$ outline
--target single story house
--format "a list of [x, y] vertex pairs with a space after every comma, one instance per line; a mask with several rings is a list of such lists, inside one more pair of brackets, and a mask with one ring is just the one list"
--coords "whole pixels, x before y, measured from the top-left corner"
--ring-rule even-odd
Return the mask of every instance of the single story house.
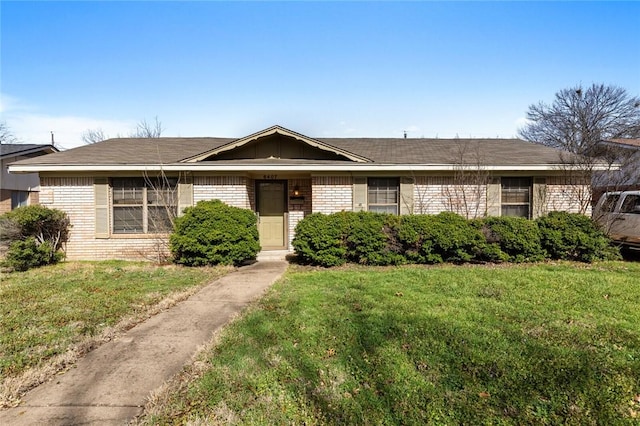
[[38, 203], [39, 179], [37, 172], [16, 175], [8, 173], [7, 166], [11, 163], [25, 159], [34, 158], [59, 151], [53, 145], [41, 144], [0, 144], [0, 214], [4, 213], [21, 206]]
[[453, 211], [468, 217], [512, 215], [534, 218], [552, 210], [581, 211], [585, 208], [578, 194], [590, 193], [590, 177], [579, 171], [573, 172], [563, 165], [561, 151], [516, 139], [313, 138], [277, 125], [241, 138], [118, 138], [16, 163], [10, 166], [11, 173], [40, 173], [40, 204], [68, 212], [73, 227], [67, 249], [68, 259], [141, 258], [153, 253], [166, 242], [171, 216], [202, 200], [218, 199], [231, 205], [252, 210], [258, 215], [262, 250], [290, 250], [296, 224], [311, 212], [372, 211], [407, 214]]

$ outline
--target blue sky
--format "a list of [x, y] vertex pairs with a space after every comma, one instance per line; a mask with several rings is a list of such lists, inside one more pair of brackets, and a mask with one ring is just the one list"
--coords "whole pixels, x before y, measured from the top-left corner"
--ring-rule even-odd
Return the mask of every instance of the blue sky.
[[551, 101], [556, 91], [579, 84], [604, 83], [623, 87], [633, 95], [640, 95], [640, 2], [140, 2], [0, 2], [1, 31], [0, 106], [3, 120], [24, 143], [47, 143], [53, 130], [57, 144], [67, 148], [80, 145], [82, 131], [101, 127], [109, 136], [127, 135], [142, 118], [150, 121], [157, 116], [165, 128], [164, 136], [212, 136], [241, 137], [277, 123], [311, 137], [401, 137], [406, 130], [409, 137], [513, 137], [523, 123], [528, 104]]

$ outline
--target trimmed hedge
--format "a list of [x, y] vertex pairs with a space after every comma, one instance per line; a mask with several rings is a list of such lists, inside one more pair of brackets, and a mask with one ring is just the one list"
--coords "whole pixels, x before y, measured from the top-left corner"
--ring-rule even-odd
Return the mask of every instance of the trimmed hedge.
[[590, 218], [583, 215], [560, 212], [550, 212], [549, 214], [536, 220], [540, 232], [542, 248], [546, 251], [549, 258], [553, 259], [570, 260], [588, 262], [610, 258], [616, 256], [609, 239]]
[[239, 265], [246, 261], [255, 259], [260, 249], [256, 215], [252, 211], [227, 205], [218, 200], [198, 202], [195, 206], [186, 208], [183, 215], [175, 219], [174, 231], [170, 237], [170, 247], [174, 262], [188, 266], [201, 266], [223, 264]]
[[297, 224], [295, 231], [295, 237], [292, 242], [295, 251], [300, 259], [305, 263], [321, 265], [329, 267], [343, 265], [347, 260], [347, 250], [345, 240], [347, 233], [347, 213], [338, 213], [330, 215], [325, 215], [321, 213], [314, 213], [307, 216]]
[[544, 260], [545, 254], [541, 244], [540, 232], [536, 222], [520, 217], [491, 217], [476, 221], [480, 228], [488, 244], [495, 244], [504, 255], [503, 260], [516, 263], [527, 262], [535, 262]]
[[575, 214], [554, 212], [548, 216], [534, 220], [511, 217], [493, 217], [469, 221], [456, 213], [446, 212], [435, 215], [414, 215], [400, 216], [370, 212], [341, 212], [329, 215], [315, 213], [306, 217], [297, 224], [293, 246], [300, 262], [328, 267], [341, 265], [347, 262], [370, 265], [393, 265], [406, 263], [431, 264], [446, 262], [458, 263], [473, 262], [535, 262], [547, 259], [565, 259], [591, 262], [598, 259], [615, 258], [615, 250], [610, 245], [608, 239], [587, 216]]

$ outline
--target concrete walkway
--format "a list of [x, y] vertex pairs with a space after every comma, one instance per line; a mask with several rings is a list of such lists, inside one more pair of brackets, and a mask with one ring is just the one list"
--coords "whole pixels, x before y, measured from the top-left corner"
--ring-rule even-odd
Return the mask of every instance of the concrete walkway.
[[105, 344], [85, 356], [72, 369], [29, 392], [20, 406], [0, 412], [0, 425], [123, 425], [141, 413], [149, 393], [181, 370], [191, 359], [197, 349], [210, 340], [215, 332], [221, 328], [235, 315], [264, 292], [268, 287], [282, 275], [288, 265], [284, 260], [262, 257], [257, 263], [243, 267], [213, 282], [188, 299], [138, 325], [119, 338]]

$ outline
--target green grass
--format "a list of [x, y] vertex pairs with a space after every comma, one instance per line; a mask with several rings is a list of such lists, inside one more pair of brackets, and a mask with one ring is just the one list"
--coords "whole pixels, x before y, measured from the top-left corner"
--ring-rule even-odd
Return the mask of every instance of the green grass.
[[292, 270], [256, 306], [225, 330], [216, 346], [203, 356], [207, 367], [175, 387], [157, 407], [149, 407], [144, 422], [155, 424], [179, 424], [189, 421], [265, 424], [640, 424], [640, 265], [615, 262], [590, 265], [551, 264], [499, 267], [457, 267], [347, 268], [336, 270]]
[[8, 377], [15, 377], [55, 356], [66, 352], [70, 346], [115, 325], [125, 318], [136, 317], [170, 294], [203, 284], [222, 274], [225, 269], [219, 268], [190, 269], [172, 266], [160, 267], [150, 264], [112, 261], [87, 263], [71, 262], [14, 273], [0, 275], [0, 382]]

